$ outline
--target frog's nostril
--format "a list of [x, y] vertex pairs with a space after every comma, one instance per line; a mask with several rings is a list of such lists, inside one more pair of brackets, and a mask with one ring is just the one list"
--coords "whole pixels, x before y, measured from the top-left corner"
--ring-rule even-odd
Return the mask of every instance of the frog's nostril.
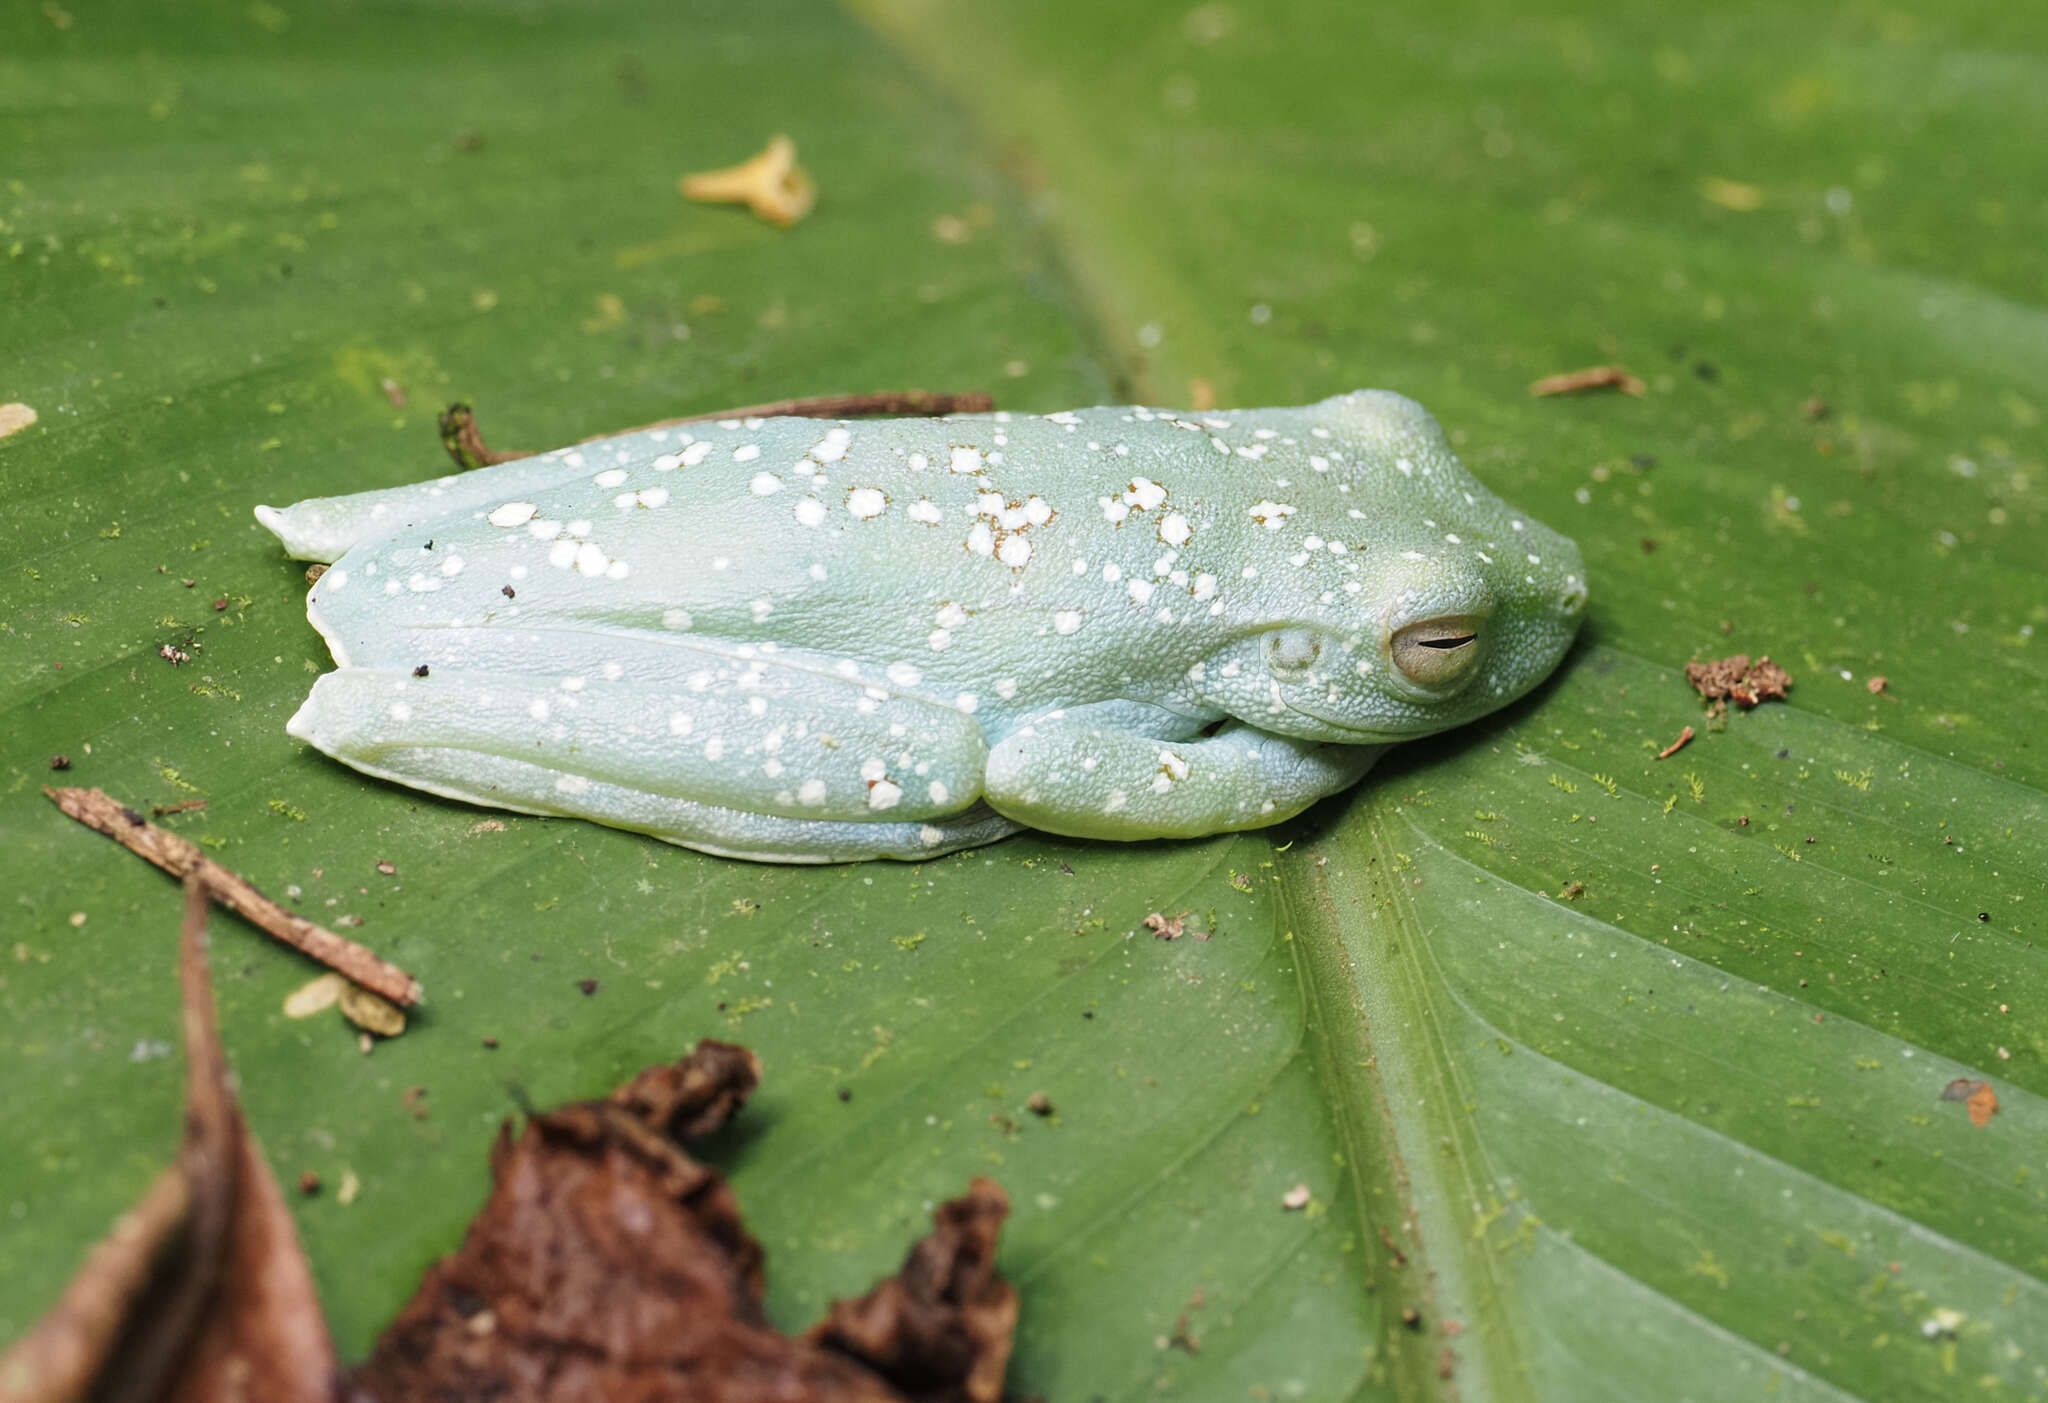
[[1560, 597], [1560, 610], [1565, 617], [1575, 617], [1583, 608], [1587, 599], [1587, 588], [1585, 583], [1578, 575], [1567, 575], [1566, 585]]

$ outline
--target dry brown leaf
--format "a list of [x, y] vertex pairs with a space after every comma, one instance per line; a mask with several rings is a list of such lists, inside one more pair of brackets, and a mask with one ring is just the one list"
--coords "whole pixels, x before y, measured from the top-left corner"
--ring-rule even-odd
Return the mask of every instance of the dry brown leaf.
[[332, 1346], [283, 1195], [241, 1118], [218, 1037], [205, 951], [208, 894], [199, 877], [189, 875], [179, 965], [187, 1062], [186, 1133], [178, 1159], [92, 1253], [51, 1311], [0, 1359], [0, 1402], [25, 1403], [90, 1398], [172, 1403], [328, 1403], [337, 1369]]

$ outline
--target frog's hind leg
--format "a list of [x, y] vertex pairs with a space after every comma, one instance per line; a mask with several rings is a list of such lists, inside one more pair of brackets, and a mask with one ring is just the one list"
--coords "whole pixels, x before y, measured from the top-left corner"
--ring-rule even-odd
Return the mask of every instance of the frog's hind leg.
[[522, 813], [586, 818], [721, 857], [791, 864], [820, 864], [878, 859], [920, 861], [997, 841], [1023, 827], [978, 804], [963, 812], [924, 822], [858, 822], [792, 819], [670, 797], [601, 781], [587, 780], [520, 760], [443, 747], [415, 747], [404, 752], [402, 768], [387, 769], [365, 760], [347, 760], [357, 770], [448, 798]]
[[449, 640], [430, 668], [347, 667], [321, 677], [289, 731], [359, 770], [448, 796], [527, 811], [583, 817], [721, 853], [787, 861], [919, 858], [999, 838], [1019, 826], [979, 806], [987, 745], [977, 723], [957, 709], [790, 663], [724, 658], [698, 647], [606, 639], [605, 649], [623, 662], [566, 676], [513, 671], [532, 638], [475, 629], [460, 649]]
[[291, 558], [332, 563], [357, 544], [445, 518], [454, 518], [463, 524], [486, 519], [503, 524], [493, 513], [509, 513], [515, 517], [539, 495], [621, 467], [646, 465], [661, 473], [700, 461], [709, 445], [680, 430], [655, 430], [612, 449], [571, 447], [400, 487], [303, 500], [287, 507], [256, 506], [255, 518], [280, 539]]

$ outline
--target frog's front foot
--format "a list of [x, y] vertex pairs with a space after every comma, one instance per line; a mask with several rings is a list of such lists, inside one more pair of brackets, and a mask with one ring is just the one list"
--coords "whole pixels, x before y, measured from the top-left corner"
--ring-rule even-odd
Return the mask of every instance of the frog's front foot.
[[1332, 745], [1267, 734], [1233, 719], [1209, 736], [1169, 742], [1113, 726], [1091, 723], [1084, 711], [1039, 720], [1008, 736], [990, 751], [984, 782], [986, 800], [995, 811], [1031, 827], [1072, 836], [1117, 840], [1187, 837], [1262, 827], [1289, 818], [1320, 798], [1356, 783], [1386, 745]]

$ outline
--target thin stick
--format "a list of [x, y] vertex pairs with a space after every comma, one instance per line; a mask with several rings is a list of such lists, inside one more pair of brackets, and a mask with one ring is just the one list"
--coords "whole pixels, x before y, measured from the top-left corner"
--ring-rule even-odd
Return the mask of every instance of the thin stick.
[[274, 938], [297, 949], [361, 986], [403, 1006], [417, 1005], [422, 992], [416, 979], [366, 948], [282, 908], [240, 875], [213, 862], [187, 839], [155, 825], [98, 789], [46, 787], [43, 792], [67, 815], [114, 840], [174, 876], [198, 878], [213, 901], [239, 915]]
[[[697, 422], [741, 418], [794, 417], [818, 418], [925, 417], [961, 413], [984, 413], [994, 408], [993, 396], [980, 392], [951, 393], [908, 390], [796, 398], [678, 417], [586, 438], [582, 442]], [[476, 423], [473, 407], [466, 402], [455, 402], [437, 420], [443, 445], [459, 469], [466, 471], [535, 455], [529, 453], [496, 451], [487, 446]]]

